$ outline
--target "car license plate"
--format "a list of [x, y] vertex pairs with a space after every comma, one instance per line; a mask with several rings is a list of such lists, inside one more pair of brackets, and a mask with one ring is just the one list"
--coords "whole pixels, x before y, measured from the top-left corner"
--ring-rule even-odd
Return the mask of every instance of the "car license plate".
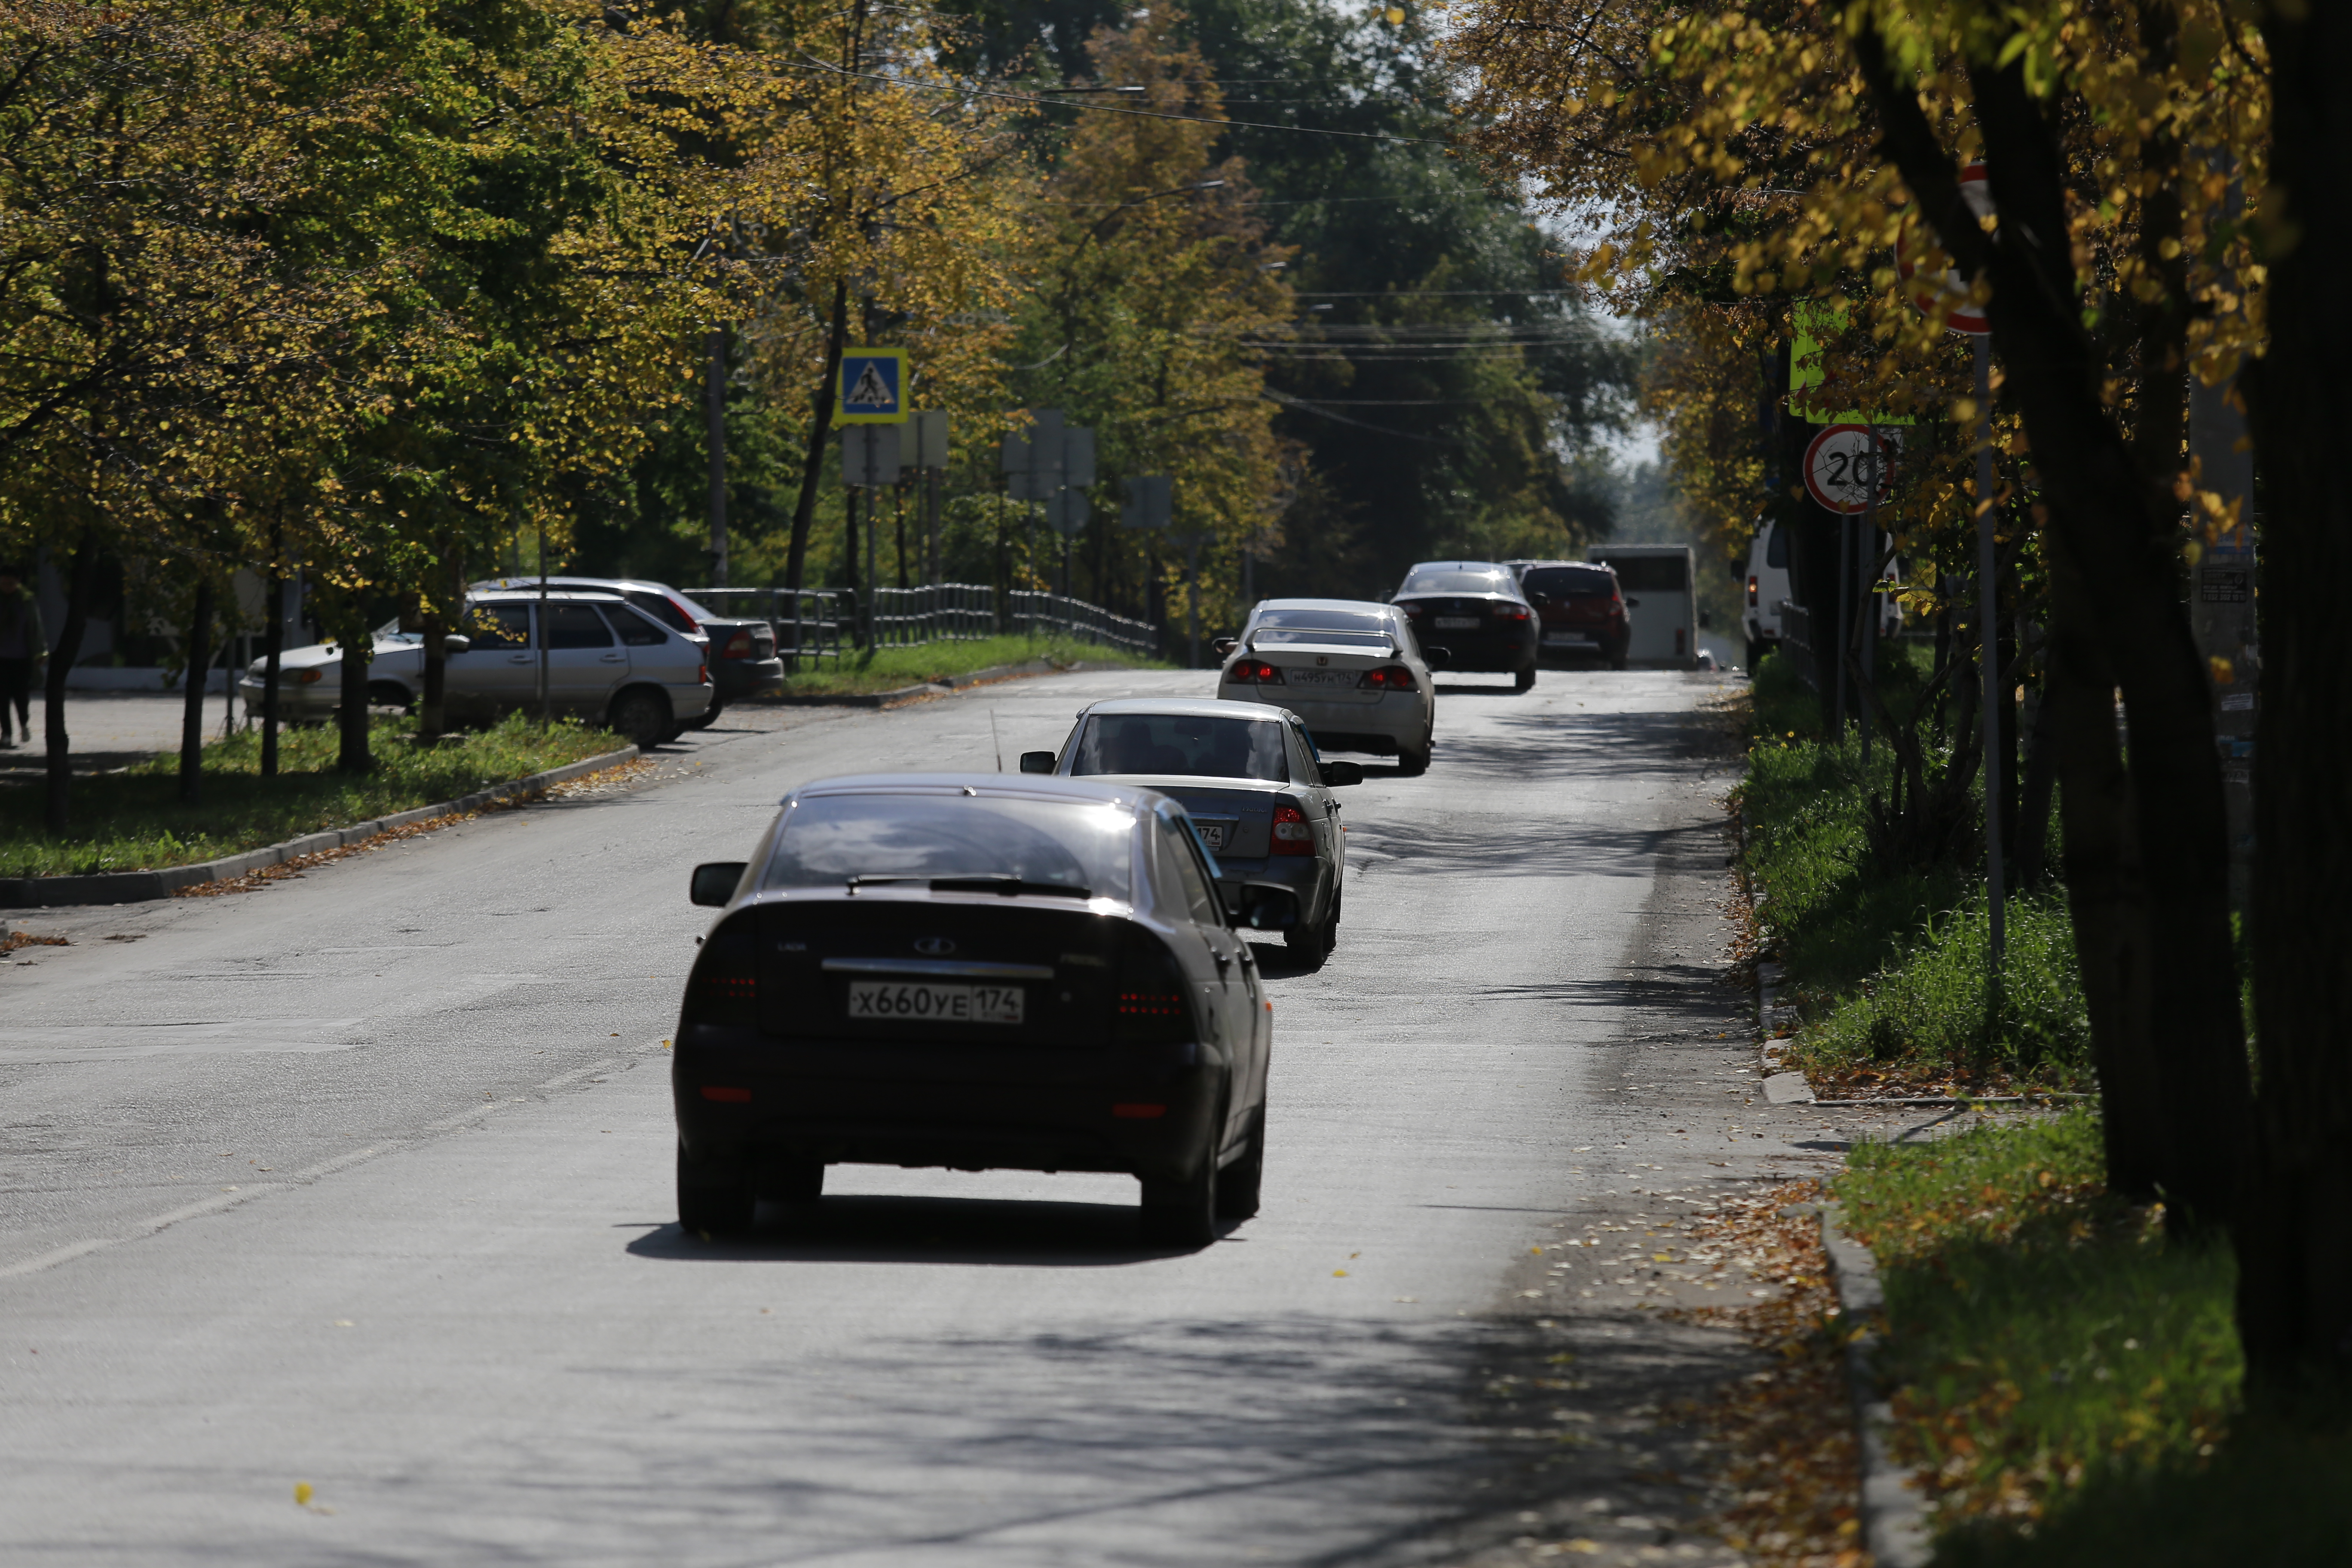
[[1207, 822], [1195, 818], [1193, 824], [1202, 841], [1212, 851], [1220, 851], [1225, 848], [1228, 837], [1228, 824]]
[[1479, 626], [1479, 618], [1473, 616], [1439, 616], [1434, 618], [1433, 625], [1437, 629], [1447, 630], [1474, 629]]
[[1019, 986], [935, 984], [889, 981], [855, 981], [849, 986], [849, 1016], [854, 1020], [940, 1022], [1019, 1025], [1024, 1021], [1025, 992]]
[[1591, 647], [1595, 646], [1595, 639], [1586, 635], [1556, 633], [1547, 635], [1542, 638], [1546, 646], [1562, 646]]
[[1285, 671], [1286, 681], [1293, 686], [1314, 688], [1353, 688], [1360, 677], [1353, 671], [1306, 668], [1291, 668]]

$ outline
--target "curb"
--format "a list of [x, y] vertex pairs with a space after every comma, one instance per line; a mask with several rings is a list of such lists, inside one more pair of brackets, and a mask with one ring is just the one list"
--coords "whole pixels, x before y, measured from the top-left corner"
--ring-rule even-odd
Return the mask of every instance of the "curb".
[[145, 871], [67, 877], [0, 879], [0, 909], [28, 909], [78, 905], [121, 904], [169, 898], [181, 888], [248, 875], [302, 856], [357, 843], [382, 832], [454, 813], [471, 811], [509, 796], [538, 790], [635, 759], [640, 749], [632, 746], [492, 786], [458, 798], [415, 808], [206, 862]]
[[[1877, 1568], [1924, 1568], [1931, 1556], [1924, 1506], [1906, 1472], [1892, 1461], [1886, 1434], [1892, 1420], [1891, 1405], [1880, 1396], [1871, 1355], [1883, 1338], [1874, 1326], [1852, 1335], [1843, 1347], [1846, 1379], [1854, 1411], [1862, 1460], [1861, 1514], [1865, 1543]], [[1835, 1204], [1823, 1204], [1818, 1215], [1822, 1239], [1844, 1321], [1872, 1322], [1884, 1311], [1885, 1298], [1873, 1253], [1842, 1230], [1842, 1211]]]
[[842, 707], [880, 709], [924, 697], [951, 695], [960, 689], [1000, 680], [1126, 667], [1086, 661], [1059, 666], [1043, 658], [1018, 663], [1003, 665], [880, 692], [837, 694], [783, 694], [740, 699], [739, 702], [749, 705], [795, 707]]

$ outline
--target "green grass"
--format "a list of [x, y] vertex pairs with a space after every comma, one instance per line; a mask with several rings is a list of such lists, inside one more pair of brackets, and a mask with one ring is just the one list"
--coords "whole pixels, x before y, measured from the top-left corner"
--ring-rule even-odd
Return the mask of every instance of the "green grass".
[[[2099, 1122], [2087, 1110], [2034, 1123], [1983, 1126], [1925, 1146], [1861, 1145], [1832, 1185], [1852, 1231], [1875, 1252], [1887, 1294], [1888, 1335], [1878, 1366], [1894, 1383], [1897, 1458], [1933, 1474], [1943, 1523], [1980, 1548], [2159, 1470], [2195, 1466], [2216, 1454], [2233, 1413], [2241, 1366], [2231, 1316], [2234, 1267], [2225, 1244], [2168, 1239], [2158, 1215], [2122, 1204], [2105, 1194]], [[2104, 1561], [2139, 1563], [2127, 1552]]]
[[[1868, 849], [1866, 795], [1890, 790], [1895, 763], [1883, 741], [1866, 760], [1857, 739], [1825, 740], [1818, 704], [1783, 658], [1767, 658], [1755, 679], [1756, 731], [1741, 791], [1759, 949], [1782, 963], [1784, 994], [1800, 1004], [1802, 1025], [1786, 1055], [1820, 1087], [1863, 1089], [1885, 1082], [1939, 1083], [1960, 1078], [1983, 1087], [2082, 1088], [2088, 1079], [2088, 1028], [2076, 976], [2070, 921], [2061, 904], [2043, 896], [2014, 899], [2009, 908], [2002, 994], [1996, 1010], [1985, 984], [1985, 917], [1974, 864], [1896, 868], [1877, 864]], [[1926, 677], [1926, 648], [1889, 647], [1881, 676], [1891, 707], [1908, 712]]]
[[440, 801], [614, 750], [625, 742], [609, 733], [562, 721], [545, 731], [519, 714], [494, 728], [454, 735], [438, 746], [422, 749], [414, 743], [414, 719], [379, 720], [371, 735], [376, 768], [363, 776], [335, 772], [339, 739], [331, 726], [282, 731], [279, 776], [260, 777], [258, 731], [208, 744], [204, 752], [203, 803], [194, 808], [178, 804], [178, 754], [166, 752], [125, 771], [77, 777], [72, 783], [72, 826], [54, 840], [44, 831], [44, 794], [37, 781], [0, 790], [0, 877], [53, 876], [152, 869], [197, 862]]
[[887, 647], [857, 651], [788, 676], [782, 689], [788, 695], [851, 695], [878, 692], [1045, 657], [1062, 664], [1083, 661], [1146, 668], [1174, 668], [1166, 662], [1121, 648], [1066, 638], [1010, 635], [972, 641], [936, 642], [912, 647]]

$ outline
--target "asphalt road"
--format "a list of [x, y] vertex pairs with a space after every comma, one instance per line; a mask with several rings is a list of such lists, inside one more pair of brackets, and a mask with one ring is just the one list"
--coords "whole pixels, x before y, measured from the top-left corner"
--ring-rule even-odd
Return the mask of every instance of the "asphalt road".
[[[1265, 1211], [1203, 1251], [1143, 1249], [1128, 1179], [835, 1167], [816, 1218], [720, 1247], [683, 1238], [672, 1221], [665, 1037], [703, 915], [685, 900], [690, 864], [742, 854], [792, 783], [844, 771], [987, 767], [1058, 742], [1086, 700], [1205, 689], [1198, 674], [1087, 674], [1010, 683], [885, 713], [808, 710], [729, 716], [632, 787], [502, 813], [243, 895], [16, 918], [74, 945], [18, 950], [0, 983], [0, 1559], [13, 1564], [1165, 1564], [1505, 1562], [1550, 1552], [1571, 1528], [1606, 1561], [1730, 1561], [1689, 1526], [1704, 1490], [1664, 1478], [1683, 1451], [1657, 1405], [1746, 1364], [1727, 1334], [1661, 1321], [1657, 1304], [1718, 1301], [1744, 1280], [1562, 1248], [1562, 1238], [1663, 1223], [1730, 1186], [1818, 1169], [1839, 1142], [1804, 1114], [1760, 1103], [1741, 994], [1726, 983], [1724, 678], [1547, 671], [1535, 691], [1449, 690], [1432, 770], [1346, 791], [1351, 878], [1339, 949], [1312, 974], [1262, 948], [1277, 1007]], [[1572, 1355], [1581, 1374], [1528, 1408], [1507, 1371]]]

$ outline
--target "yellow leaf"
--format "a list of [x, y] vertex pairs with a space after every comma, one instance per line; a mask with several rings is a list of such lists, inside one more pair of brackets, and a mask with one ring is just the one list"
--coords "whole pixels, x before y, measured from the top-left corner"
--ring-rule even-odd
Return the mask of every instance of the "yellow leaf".
[[314, 1493], [311, 1484], [305, 1480], [296, 1482], [293, 1490], [293, 1499], [299, 1506], [309, 1506]]

